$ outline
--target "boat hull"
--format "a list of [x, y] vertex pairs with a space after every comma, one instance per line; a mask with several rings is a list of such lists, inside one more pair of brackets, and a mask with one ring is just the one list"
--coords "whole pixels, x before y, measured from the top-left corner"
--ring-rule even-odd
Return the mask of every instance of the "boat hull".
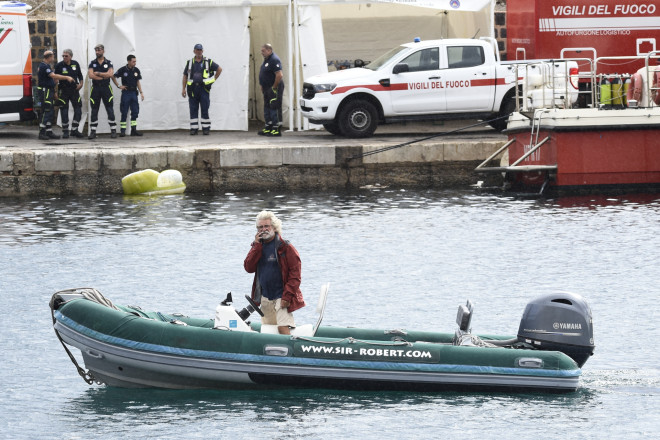
[[[545, 185], [551, 190], [562, 192], [576, 192], [594, 190], [656, 190], [660, 189], [660, 108], [646, 109], [605, 110], [591, 109], [554, 109], [544, 114], [539, 113], [531, 119], [514, 113], [508, 131], [509, 140], [513, 142], [509, 148], [509, 163], [514, 164], [535, 146], [547, 139], [541, 147], [517, 164], [518, 168], [510, 167], [506, 171], [514, 189], [537, 189]], [[541, 169], [553, 166], [557, 168]]]
[[[577, 388], [581, 372], [573, 360], [558, 352], [455, 346], [447, 342], [452, 336], [440, 333], [408, 332], [403, 342], [396, 331], [368, 330], [328, 327], [321, 327], [315, 337], [298, 337], [250, 332], [238, 332], [172, 324], [168, 321], [157, 321], [115, 310], [81, 299], [66, 303], [54, 312], [55, 329], [65, 343], [80, 350], [85, 364], [96, 381], [118, 387], [150, 387], [171, 389], [294, 387], [431, 391], [460, 389], [573, 391]], [[349, 333], [361, 338], [344, 337]]]

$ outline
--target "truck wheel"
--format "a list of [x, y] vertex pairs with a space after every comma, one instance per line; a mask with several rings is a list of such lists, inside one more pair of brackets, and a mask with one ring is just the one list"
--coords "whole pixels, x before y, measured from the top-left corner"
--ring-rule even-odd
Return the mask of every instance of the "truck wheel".
[[322, 124], [325, 129], [325, 130], [334, 135], [341, 135], [341, 131], [338, 124], [335, 122], [331, 122], [333, 123]]
[[339, 128], [344, 136], [355, 138], [363, 138], [372, 136], [378, 125], [377, 117], [378, 113], [374, 105], [367, 101], [363, 100], [354, 100], [346, 104], [339, 114], [338, 123]]
[[[506, 116], [515, 111], [516, 110], [515, 94], [511, 95], [507, 94], [504, 98], [501, 110], [496, 116]], [[489, 123], [494, 129], [498, 131], [504, 131], [507, 127], [507, 118], [502, 118], [496, 120]]]

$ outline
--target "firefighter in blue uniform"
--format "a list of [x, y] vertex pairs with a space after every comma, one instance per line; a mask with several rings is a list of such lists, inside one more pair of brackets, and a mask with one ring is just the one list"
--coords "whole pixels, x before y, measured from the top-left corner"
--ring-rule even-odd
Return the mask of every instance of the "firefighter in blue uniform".
[[[129, 109], [131, 113], [131, 136], [143, 136], [137, 129], [137, 120], [139, 112], [138, 92], [142, 100], [144, 100], [144, 95], [142, 91], [140, 79], [142, 79], [140, 70], [136, 66], [136, 59], [135, 55], [127, 55], [127, 65], [121, 67], [114, 75], [112, 79], [116, 86], [122, 90], [120, 105], [121, 118], [120, 121], [120, 137], [126, 136], [126, 122]], [[118, 84], [117, 78], [121, 78], [122, 86]]]
[[72, 82], [73, 78], [66, 76], [56, 74], [52, 68], [52, 63], [54, 59], [54, 53], [48, 49], [43, 55], [43, 59], [38, 68], [38, 95], [41, 102], [41, 106], [43, 114], [40, 123], [40, 129], [38, 137], [41, 140], [59, 139], [61, 137], [52, 133], [52, 120], [54, 113], [55, 89], [56, 84], [54, 80], [59, 80]]
[[210, 92], [212, 84], [217, 80], [222, 71], [221, 67], [210, 59], [203, 57], [203, 47], [201, 43], [194, 46], [194, 52], [195, 56], [187, 62], [183, 72], [182, 95], [184, 98], [188, 95], [190, 115], [190, 135], [197, 135], [199, 126], [199, 110], [201, 106], [201, 126], [204, 135], [208, 135], [210, 130], [211, 124], [209, 115], [210, 97]]
[[284, 89], [283, 73], [281, 59], [274, 53], [271, 44], [264, 44], [261, 49], [261, 53], [264, 59], [260, 69], [259, 78], [264, 100], [264, 115], [266, 126], [257, 134], [267, 136], [281, 136], [280, 127], [282, 123], [282, 97]]
[[92, 110], [91, 114], [89, 139], [95, 139], [98, 123], [98, 112], [102, 100], [107, 113], [112, 138], [117, 138], [114, 109], [113, 106], [113, 93], [110, 81], [114, 74], [114, 69], [111, 61], [104, 57], [104, 46], [98, 43], [95, 47], [96, 58], [89, 63], [88, 75], [92, 82], [92, 87], [90, 93], [90, 102]]
[[73, 118], [71, 126], [71, 135], [77, 138], [82, 138], [83, 136], [78, 129], [82, 114], [82, 102], [79, 91], [83, 87], [84, 81], [84, 76], [81, 67], [78, 62], [72, 59], [73, 53], [71, 49], [65, 49], [62, 54], [63, 60], [56, 64], [55, 69], [55, 74], [66, 76], [73, 78], [72, 82], [59, 81], [56, 96], [56, 103], [60, 108], [60, 113], [62, 122], [63, 134], [64, 139], [69, 138], [69, 102], [73, 110]]

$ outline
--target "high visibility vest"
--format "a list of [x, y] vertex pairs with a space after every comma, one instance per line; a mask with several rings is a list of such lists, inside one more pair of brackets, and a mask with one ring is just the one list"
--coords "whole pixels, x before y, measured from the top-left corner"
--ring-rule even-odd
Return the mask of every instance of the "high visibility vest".
[[[202, 61], [203, 65], [203, 79], [206, 79], [210, 77], [211, 72], [210, 68], [213, 63], [211, 59], [204, 57]], [[187, 64], [188, 74], [188, 78], [187, 85], [192, 85], [193, 81], [192, 80], [192, 67], [195, 60], [194, 56]]]

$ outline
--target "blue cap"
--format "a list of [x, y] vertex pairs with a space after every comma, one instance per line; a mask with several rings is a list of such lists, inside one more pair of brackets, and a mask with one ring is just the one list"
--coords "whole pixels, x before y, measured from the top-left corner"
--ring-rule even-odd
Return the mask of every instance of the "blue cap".
[[203, 50], [203, 48], [202, 44], [199, 44], [199, 43], [194, 46], [194, 50]]

